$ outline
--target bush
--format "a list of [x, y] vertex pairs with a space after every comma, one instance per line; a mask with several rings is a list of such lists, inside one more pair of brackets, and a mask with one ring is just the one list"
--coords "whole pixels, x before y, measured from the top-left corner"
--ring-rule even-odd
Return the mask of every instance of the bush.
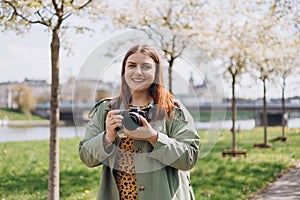
[[33, 98], [32, 91], [26, 84], [20, 84], [22, 85], [17, 85], [15, 91], [16, 89], [17, 94], [15, 98], [15, 100], [18, 106], [18, 110], [23, 113], [27, 115], [31, 115], [31, 113], [35, 108], [36, 104], [36, 100]]

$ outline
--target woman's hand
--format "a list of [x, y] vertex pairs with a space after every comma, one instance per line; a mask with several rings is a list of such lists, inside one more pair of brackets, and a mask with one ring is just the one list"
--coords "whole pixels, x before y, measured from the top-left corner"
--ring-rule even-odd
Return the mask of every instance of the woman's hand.
[[155, 145], [157, 141], [158, 135], [157, 130], [156, 132], [143, 116], [139, 115], [139, 117], [143, 125], [144, 126], [139, 127], [135, 130], [131, 131], [127, 129], [124, 127], [123, 129], [125, 134], [129, 136], [131, 138], [135, 140], [141, 140], [148, 141], [152, 146], [156, 146]]
[[106, 124], [106, 131], [105, 140], [110, 143], [114, 142], [115, 139], [117, 135], [117, 127], [122, 127], [122, 123], [123, 117], [124, 116], [120, 115], [119, 116], [120, 110], [112, 110], [108, 112], [107, 117], [105, 122]]

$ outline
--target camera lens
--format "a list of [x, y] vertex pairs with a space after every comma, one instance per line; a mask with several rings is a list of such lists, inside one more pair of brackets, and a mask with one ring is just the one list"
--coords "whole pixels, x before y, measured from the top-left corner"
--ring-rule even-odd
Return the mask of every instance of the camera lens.
[[130, 130], [134, 130], [138, 128], [139, 127], [141, 123], [139, 118], [138, 113], [130, 112], [126, 112], [128, 113], [123, 113], [123, 125], [126, 129]]

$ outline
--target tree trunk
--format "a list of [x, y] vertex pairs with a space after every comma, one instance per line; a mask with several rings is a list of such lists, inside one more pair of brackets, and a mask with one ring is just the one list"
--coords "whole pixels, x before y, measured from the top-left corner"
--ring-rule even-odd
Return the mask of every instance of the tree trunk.
[[174, 61], [174, 59], [172, 56], [169, 61], [168, 73], [168, 77], [169, 91], [172, 95], [173, 94], [172, 85], [172, 78], [173, 80], [172, 75], [172, 69]]
[[231, 107], [232, 111], [232, 130], [231, 128], [232, 136], [232, 148], [233, 156], [235, 156], [235, 153], [237, 149], [236, 140], [236, 132], [235, 128], [236, 114], [236, 105], [235, 92], [235, 88], [236, 78], [235, 74], [232, 74], [232, 109]]
[[49, 163], [49, 167], [48, 188], [48, 200], [59, 200], [59, 139], [57, 133], [57, 125], [59, 121], [59, 56], [60, 42], [57, 29], [52, 31], [51, 52], [52, 77], [51, 88], [51, 106], [50, 111], [51, 109], [50, 118], [50, 142]]
[[266, 94], [266, 79], [263, 79], [263, 114], [264, 130], [264, 145], [267, 146], [267, 127], [268, 123], [267, 116], [267, 109]]
[[283, 79], [282, 92], [282, 96], [281, 100], [282, 106], [282, 141], [285, 140], [285, 128], [286, 124], [285, 113], [286, 112], [285, 109], [285, 88], [286, 82], [286, 78], [283, 74], [282, 79]]

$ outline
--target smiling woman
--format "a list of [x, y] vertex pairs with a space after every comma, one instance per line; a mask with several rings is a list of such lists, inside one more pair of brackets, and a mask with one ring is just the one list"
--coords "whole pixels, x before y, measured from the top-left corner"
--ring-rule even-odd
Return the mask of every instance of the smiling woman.
[[147, 92], [148, 89], [154, 81], [156, 68], [155, 70], [155, 63], [152, 59], [145, 55], [141, 53], [135, 53], [129, 57], [126, 65], [125, 68], [126, 73], [124, 74], [126, 82], [130, 88], [132, 94]]
[[[161, 58], [158, 53], [151, 47], [147, 45], [136, 45], [128, 50], [122, 62], [120, 95], [115, 98], [105, 99], [98, 102], [91, 113], [93, 113], [87, 127], [85, 136], [80, 143], [79, 148], [80, 159], [89, 167], [103, 166], [98, 199], [137, 199], [142, 200], [163, 199], [168, 200], [195, 199], [191, 184], [189, 170], [197, 163], [198, 153], [199, 137], [195, 129], [194, 122], [189, 112], [171, 93], [164, 89]], [[128, 130], [124, 119], [132, 118], [133, 123], [137, 124], [134, 129]]]

